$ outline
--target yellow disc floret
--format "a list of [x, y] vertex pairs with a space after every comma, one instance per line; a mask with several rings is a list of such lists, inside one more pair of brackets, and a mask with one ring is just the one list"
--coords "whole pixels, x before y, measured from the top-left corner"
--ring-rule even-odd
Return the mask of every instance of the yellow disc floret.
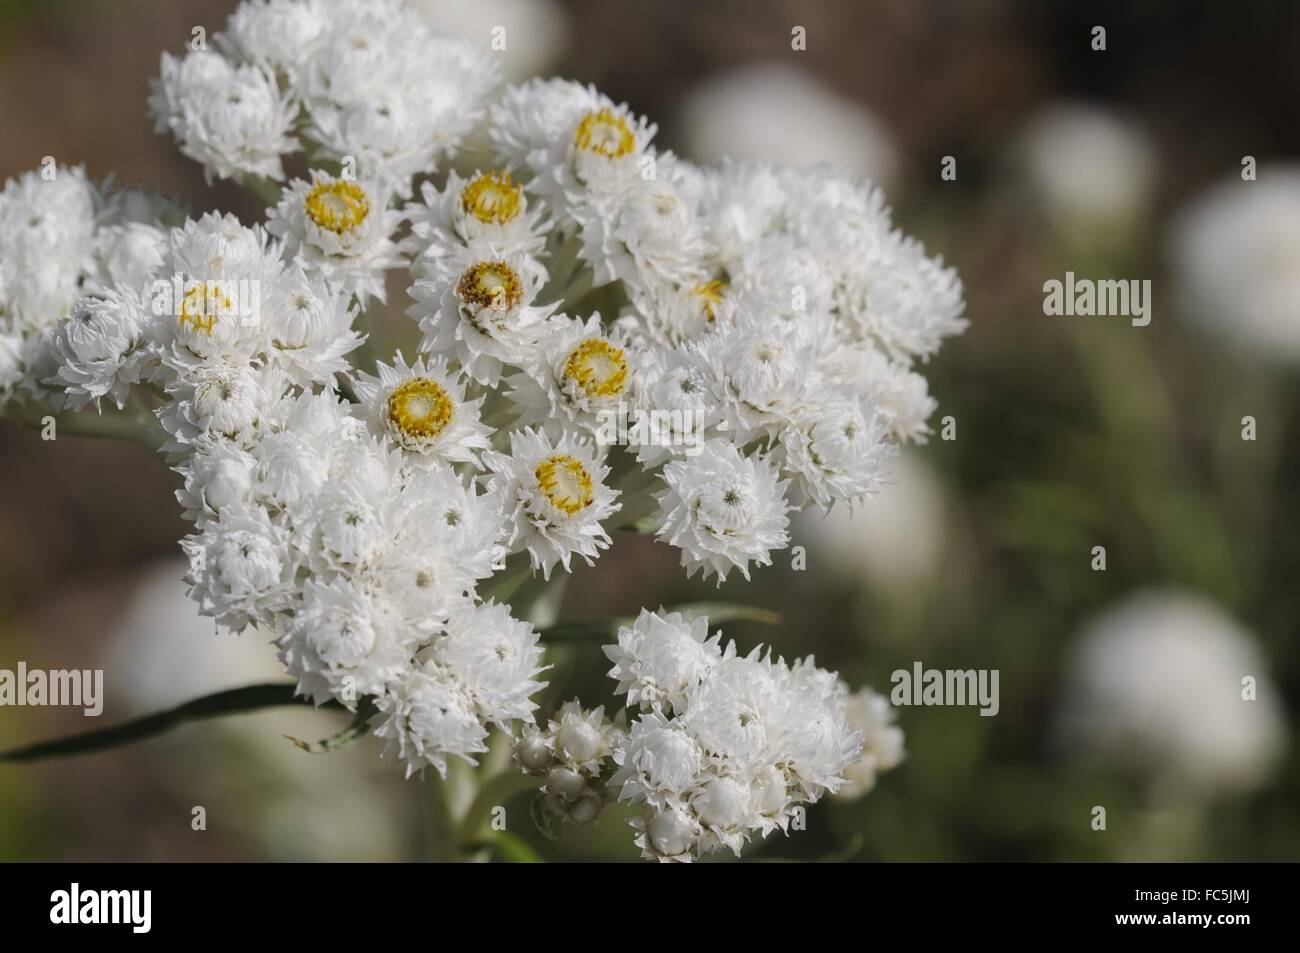
[[573, 516], [592, 503], [594, 497], [593, 482], [590, 474], [582, 462], [566, 453], [549, 457], [538, 464], [535, 473], [542, 491], [551, 504], [568, 515]]
[[627, 156], [635, 147], [635, 136], [624, 117], [608, 107], [597, 111], [586, 114], [578, 125], [574, 140], [575, 148], [611, 159]]
[[370, 202], [365, 192], [356, 181], [340, 180], [317, 182], [307, 194], [304, 204], [307, 216], [318, 226], [340, 235], [357, 227], [364, 222], [370, 211]]
[[461, 194], [461, 205], [464, 212], [485, 224], [505, 225], [517, 217], [523, 205], [523, 188], [512, 181], [509, 172], [487, 172], [479, 175], [467, 184]]
[[691, 289], [690, 295], [699, 301], [701, 309], [709, 323], [713, 323], [717, 315], [717, 308], [721, 305], [724, 293], [727, 287], [727, 283], [719, 278], [706, 283], [700, 284]]
[[232, 301], [221, 291], [216, 282], [209, 281], [194, 285], [185, 292], [177, 322], [182, 326], [211, 335], [220, 316], [232, 313], [235, 307]]
[[478, 261], [463, 273], [457, 285], [457, 293], [462, 300], [479, 308], [492, 308], [499, 311], [512, 310], [521, 303], [523, 296], [523, 287], [519, 276], [505, 261]]
[[386, 418], [389, 425], [401, 438], [418, 443], [436, 438], [450, 425], [456, 407], [452, 398], [441, 384], [427, 377], [414, 377], [401, 383], [390, 392], [386, 405]]
[[626, 389], [628, 374], [628, 366], [624, 351], [604, 338], [590, 338], [583, 341], [570, 353], [563, 366], [562, 376], [578, 385], [584, 395], [591, 398], [604, 398], [618, 396]]

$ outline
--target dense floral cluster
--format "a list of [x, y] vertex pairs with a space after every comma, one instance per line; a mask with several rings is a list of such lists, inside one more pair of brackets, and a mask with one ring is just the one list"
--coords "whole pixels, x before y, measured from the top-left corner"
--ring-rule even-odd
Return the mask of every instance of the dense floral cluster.
[[[436, 35], [398, 0], [248, 0], [216, 37], [178, 58], [166, 54], [150, 102], [157, 125], [209, 174], [273, 192], [264, 225], [213, 213], [190, 219], [157, 197], [97, 191], [77, 169], [49, 169], [6, 184], [0, 203], [0, 399], [24, 411], [114, 406], [157, 417], [161, 447], [182, 478], [192, 598], [225, 629], [268, 632], [303, 696], [376, 707], [377, 730], [411, 772], [484, 751], [489, 725], [531, 724], [542, 665], [538, 632], [491, 597], [498, 583], [596, 560], [619, 528], [651, 533], [678, 550], [686, 573], [721, 580], [766, 564], [789, 542], [789, 511], [857, 504], [880, 485], [898, 441], [924, 440], [935, 404], [917, 367], [964, 326], [958, 277], [893, 226], [880, 191], [825, 168], [791, 170], [750, 161], [702, 169], [654, 147], [655, 125], [590, 87], [553, 79], [501, 89], [491, 54], [468, 40]], [[649, 805], [640, 840], [648, 855], [678, 858], [787, 825], [793, 808], [838, 788], [862, 747], [837, 678], [804, 662], [790, 666], [704, 638], [704, 623], [648, 613], [620, 636], [614, 673], [630, 704], [646, 709], [625, 733], [575, 703], [530, 735], [552, 799], [581, 819], [607, 780], [619, 797]], [[384, 298], [392, 270], [406, 270], [419, 354], [379, 353], [363, 309]], [[492, 159], [474, 168], [459, 145], [482, 122]], [[301, 151], [307, 168], [286, 182], [287, 160]], [[620, 766], [612, 778], [591, 773], [608, 756]]]

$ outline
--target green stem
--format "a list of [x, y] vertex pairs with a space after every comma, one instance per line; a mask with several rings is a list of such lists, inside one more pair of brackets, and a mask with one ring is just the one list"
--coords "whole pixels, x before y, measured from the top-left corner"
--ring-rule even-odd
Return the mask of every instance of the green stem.
[[457, 827], [457, 843], [467, 848], [479, 840], [494, 808], [503, 807], [505, 802], [514, 795], [526, 790], [538, 788], [539, 782], [537, 778], [531, 777], [518, 770], [507, 769], [484, 782], [465, 812]]

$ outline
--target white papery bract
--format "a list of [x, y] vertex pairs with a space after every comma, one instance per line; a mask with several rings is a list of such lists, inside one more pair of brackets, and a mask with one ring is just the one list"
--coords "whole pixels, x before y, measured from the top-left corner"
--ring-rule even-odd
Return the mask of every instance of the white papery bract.
[[[0, 403], [33, 422], [54, 411], [101, 412], [103, 426], [151, 441], [180, 476], [190, 596], [221, 630], [265, 632], [302, 697], [355, 710], [412, 774], [484, 753], [492, 727], [514, 736], [517, 762], [539, 779], [551, 814], [585, 824], [615, 797], [646, 806], [636, 838], [648, 858], [683, 860], [789, 826], [797, 808], [901, 757], [901, 737], [877, 702], [850, 704], [842, 682], [807, 661], [789, 665], [756, 652], [742, 658], [694, 614], [643, 611], [605, 651], [636, 721], [571, 701], [538, 727], [533, 699], [543, 687], [542, 633], [522, 619], [533, 593], [522, 579], [593, 563], [620, 529], [651, 534], [677, 548], [688, 577], [746, 576], [788, 544], [791, 509], [853, 506], [881, 486], [896, 442], [925, 440], [936, 403], [918, 369], [964, 322], [957, 274], [896, 228], [877, 187], [823, 167], [793, 170], [750, 160], [703, 168], [655, 148], [655, 124], [588, 85], [540, 78], [498, 92], [499, 68], [485, 42], [441, 35], [402, 0], [244, 0], [210, 43], [197, 33], [184, 55], [165, 54], [148, 102], [157, 127], [212, 178], [228, 178], [256, 192], [268, 212], [259, 223], [216, 212], [193, 216], [146, 192], [95, 189], [80, 170], [51, 165], [6, 183], [0, 195]], [[407, 288], [413, 357], [380, 346], [368, 306], [383, 301], [394, 270]]]

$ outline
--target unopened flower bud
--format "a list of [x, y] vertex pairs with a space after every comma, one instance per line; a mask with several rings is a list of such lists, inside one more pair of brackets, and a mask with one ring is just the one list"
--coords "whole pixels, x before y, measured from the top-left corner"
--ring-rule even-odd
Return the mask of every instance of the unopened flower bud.
[[595, 793], [586, 793], [570, 806], [569, 817], [572, 821], [583, 824], [592, 822], [600, 815], [603, 809], [603, 799]]
[[689, 850], [694, 841], [691, 822], [684, 812], [674, 809], [655, 815], [648, 825], [647, 832], [651, 846], [659, 854], [668, 857], [678, 856]]
[[570, 768], [560, 766], [552, 769], [548, 774], [546, 785], [548, 793], [553, 793], [571, 799], [576, 799], [587, 791], [586, 778], [580, 773]]
[[552, 755], [542, 736], [535, 734], [522, 737], [516, 745], [516, 756], [520, 764], [527, 772], [539, 774], [543, 772], [551, 765]]

